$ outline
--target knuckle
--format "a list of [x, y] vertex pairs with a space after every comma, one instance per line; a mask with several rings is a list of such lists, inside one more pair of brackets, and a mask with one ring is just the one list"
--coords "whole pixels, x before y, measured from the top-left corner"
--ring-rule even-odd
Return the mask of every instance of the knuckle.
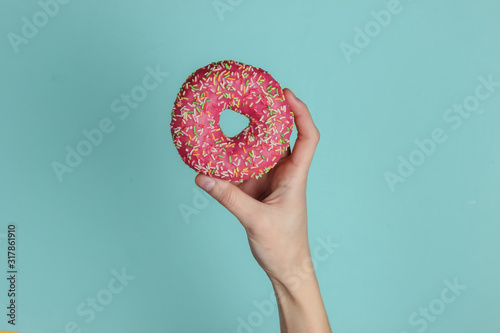
[[318, 129], [316, 127], [316, 129], [313, 136], [315, 141], [316, 141], [317, 144], [320, 140], [320, 133]]
[[228, 189], [223, 192], [219, 198], [219, 203], [225, 207], [229, 207], [235, 204], [235, 198], [234, 191]]

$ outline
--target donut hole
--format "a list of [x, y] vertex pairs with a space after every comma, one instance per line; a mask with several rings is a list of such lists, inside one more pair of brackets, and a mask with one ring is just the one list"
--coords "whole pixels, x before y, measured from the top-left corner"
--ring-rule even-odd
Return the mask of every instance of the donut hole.
[[237, 135], [250, 125], [250, 120], [246, 117], [235, 111], [230, 109], [225, 109], [227, 110], [222, 111], [220, 115], [220, 119], [219, 124], [222, 131], [227, 137], [233, 137]]

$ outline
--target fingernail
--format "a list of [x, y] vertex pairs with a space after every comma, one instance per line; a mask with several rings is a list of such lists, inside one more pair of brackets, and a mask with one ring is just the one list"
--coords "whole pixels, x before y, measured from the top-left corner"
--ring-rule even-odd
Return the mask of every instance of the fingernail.
[[215, 184], [215, 180], [213, 178], [206, 176], [201, 176], [198, 182], [198, 186], [207, 192], [211, 191]]

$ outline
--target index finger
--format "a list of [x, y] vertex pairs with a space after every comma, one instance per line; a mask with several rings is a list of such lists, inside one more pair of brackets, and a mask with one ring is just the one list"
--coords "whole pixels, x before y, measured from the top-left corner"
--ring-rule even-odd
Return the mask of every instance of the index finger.
[[298, 133], [296, 141], [290, 158], [293, 164], [307, 172], [311, 163], [318, 143], [320, 138], [320, 133], [314, 123], [311, 115], [306, 105], [302, 101], [298, 99], [292, 91], [286, 88], [284, 90], [285, 96], [294, 114], [294, 119]]

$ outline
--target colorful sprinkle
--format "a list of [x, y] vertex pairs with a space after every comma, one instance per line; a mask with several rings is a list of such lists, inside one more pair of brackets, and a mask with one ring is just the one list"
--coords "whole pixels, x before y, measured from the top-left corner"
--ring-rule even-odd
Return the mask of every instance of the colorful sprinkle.
[[[282, 153], [288, 147], [293, 125], [293, 115], [279, 84], [264, 70], [233, 61], [220, 61], [199, 69], [189, 76], [179, 92], [173, 108], [171, 126], [172, 139], [183, 161], [198, 172], [222, 179], [241, 182], [251, 178], [259, 178], [274, 167]], [[226, 109], [231, 109], [250, 118], [250, 125], [239, 134], [230, 138], [224, 135], [219, 127], [219, 113]], [[190, 133], [192, 128], [194, 136]]]

